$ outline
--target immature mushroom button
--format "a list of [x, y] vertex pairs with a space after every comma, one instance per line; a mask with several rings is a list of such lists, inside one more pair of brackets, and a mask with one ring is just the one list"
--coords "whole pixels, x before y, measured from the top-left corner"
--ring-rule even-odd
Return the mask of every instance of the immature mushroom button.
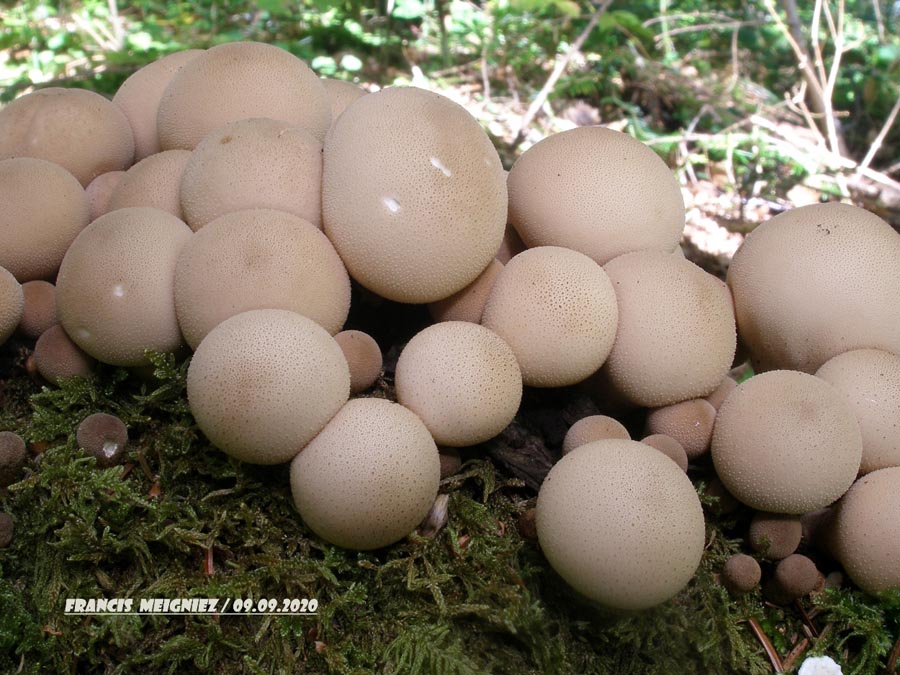
[[752, 548], [763, 557], [772, 560], [780, 560], [794, 553], [800, 544], [802, 537], [802, 526], [801, 519], [797, 516], [759, 512], [754, 515], [750, 525], [748, 539]]
[[641, 439], [641, 443], [654, 448], [667, 456], [671, 459], [685, 472], [688, 470], [689, 462], [688, 456], [680, 442], [670, 436], [663, 434], [652, 434]]
[[603, 415], [592, 415], [579, 420], [569, 428], [563, 440], [562, 455], [567, 454], [576, 448], [593, 441], [614, 438], [625, 440], [630, 440], [631, 438], [627, 430], [617, 419]]
[[356, 330], [347, 330], [337, 334], [333, 337], [342, 350], [349, 366], [351, 380], [350, 389], [352, 395], [364, 391], [373, 385], [381, 373], [383, 360], [380, 348], [375, 340], [369, 334]]
[[736, 380], [729, 376], [724, 378], [715, 391], [706, 397], [706, 400], [717, 410], [732, 391], [736, 388], [737, 384]]
[[738, 554], [730, 557], [723, 567], [721, 579], [723, 584], [732, 595], [736, 597], [750, 592], [758, 585], [761, 579], [761, 568], [758, 562], [752, 557], [745, 554]]
[[496, 279], [505, 266], [495, 258], [473, 282], [461, 290], [445, 299], [433, 302], [428, 304], [429, 313], [435, 321], [466, 321], [477, 324], [481, 322], [485, 306]]
[[681, 444], [689, 459], [696, 459], [708, 452], [716, 416], [716, 410], [706, 399], [694, 399], [652, 410], [648, 415], [646, 423], [647, 434], [665, 434], [675, 439]]
[[104, 413], [95, 413], [84, 419], [79, 426], [76, 433], [76, 441], [79, 447], [88, 455], [94, 457], [97, 461], [97, 467], [106, 468], [120, 463], [128, 442], [128, 435], [126, 426], [118, 417]]
[[113, 192], [125, 174], [125, 171], [110, 171], [102, 174], [98, 176], [85, 188], [85, 192], [88, 198], [89, 204], [90, 221], [92, 222], [109, 211], [109, 201]]
[[28, 338], [37, 339], [45, 330], [58, 323], [56, 304], [55, 286], [48, 282], [40, 280], [25, 282], [22, 286], [24, 298], [24, 310], [19, 326], [20, 332]]
[[6, 487], [17, 480], [27, 456], [25, 443], [21, 437], [11, 431], [2, 431], [0, 435], [0, 488]]
[[34, 356], [37, 369], [41, 376], [50, 383], [58, 386], [60, 379], [72, 377], [90, 377], [94, 370], [96, 361], [82, 350], [70, 339], [61, 325], [56, 324], [45, 331], [38, 339], [35, 347]]
[[813, 561], [807, 557], [799, 554], [792, 554], [779, 562], [775, 570], [774, 581], [781, 596], [787, 600], [792, 601], [808, 594], [815, 589], [819, 578], [819, 573]]
[[171, 150], [148, 156], [127, 170], [111, 193], [107, 206], [108, 211], [131, 207], [152, 207], [168, 212], [180, 219], [184, 219], [180, 197], [181, 179], [192, 153], [185, 150]]

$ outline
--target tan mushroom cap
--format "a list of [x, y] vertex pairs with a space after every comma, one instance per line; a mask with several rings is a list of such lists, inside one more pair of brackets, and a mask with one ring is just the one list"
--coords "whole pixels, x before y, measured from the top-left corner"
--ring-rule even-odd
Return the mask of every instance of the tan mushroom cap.
[[56, 307], [56, 290], [54, 285], [48, 282], [39, 280], [22, 283], [22, 290], [24, 298], [24, 309], [18, 330], [29, 339], [36, 339], [48, 328], [58, 323]]
[[340, 331], [348, 315], [350, 303], [350, 281], [342, 262], [324, 234], [307, 221], [287, 213], [265, 209], [254, 209], [225, 215], [193, 234], [181, 254], [176, 267], [174, 300], [181, 329], [188, 344], [194, 349], [213, 328], [227, 318], [252, 309], [281, 309], [294, 311], [315, 321], [332, 335]]
[[609, 354], [615, 339], [619, 316], [615, 292], [603, 268], [584, 255], [572, 250], [556, 247], [537, 247], [515, 256], [505, 267], [494, 284], [482, 317], [482, 324], [495, 332], [508, 343], [517, 357], [525, 385], [541, 387], [556, 387], [574, 384], [587, 378], [601, 366]]
[[395, 382], [398, 401], [418, 415], [439, 445], [455, 447], [471, 446], [493, 438], [509, 425], [518, 410], [522, 394], [522, 378], [516, 358], [509, 346], [494, 332], [478, 324], [450, 321], [433, 325], [416, 334], [403, 349], [396, 365]]
[[431, 316], [435, 321], [465, 321], [477, 324], [481, 322], [487, 300], [495, 281], [505, 266], [495, 258], [472, 283], [447, 298], [428, 304], [428, 309]]
[[330, 335], [312, 320], [294, 312], [278, 309], [251, 310], [227, 319], [212, 330], [196, 350], [188, 370], [187, 387], [189, 405], [199, 427], [214, 445], [235, 459], [256, 464], [277, 464], [290, 460], [321, 431], [348, 399], [350, 378], [347, 363], [340, 348]]
[[415, 414], [398, 404], [383, 399], [363, 398], [349, 401], [317, 436], [293, 460], [290, 473], [291, 487], [295, 506], [306, 525], [322, 538], [341, 547], [360, 550], [376, 549], [393, 543], [410, 534], [429, 512], [438, 492], [440, 477], [440, 462], [437, 448], [424, 424]]
[[706, 399], [717, 411], [727, 397], [737, 386], [737, 381], [729, 376], [724, 378], [715, 391], [707, 396]]
[[523, 153], [512, 167], [509, 177], [509, 221], [529, 247], [550, 245], [567, 247], [585, 253], [600, 265], [627, 252], [646, 249], [670, 253], [678, 246], [684, 226], [684, 205], [679, 185], [673, 173], [656, 153], [639, 141], [623, 133], [601, 127], [592, 126], [573, 129], [547, 137]]
[[348, 363], [351, 381], [350, 386], [351, 394], [356, 394], [365, 390], [372, 386], [381, 373], [383, 362], [382, 353], [378, 344], [370, 335], [358, 330], [346, 330], [338, 333], [333, 337], [341, 348]]
[[688, 455], [682, 445], [675, 439], [670, 436], [663, 434], [653, 434], [643, 438], [640, 442], [653, 448], [664, 454], [675, 462], [683, 471], [687, 472], [689, 465]]
[[37, 340], [34, 353], [35, 363], [40, 375], [51, 384], [58, 386], [60, 379], [74, 377], [90, 378], [97, 362], [77, 346], [69, 337], [61, 325], [57, 324], [47, 329]]
[[163, 352], [174, 351], [183, 343], [175, 312], [174, 291], [175, 264], [181, 250], [191, 237], [191, 231], [183, 222], [170, 214], [153, 208], [138, 207], [117, 210], [103, 216], [84, 229], [66, 253], [57, 280], [57, 303], [59, 319], [67, 334], [82, 349], [101, 362], [123, 366], [138, 366], [146, 363], [145, 349]]
[[6, 342], [19, 325], [24, 311], [24, 294], [21, 286], [13, 275], [5, 269], [0, 266], [0, 345]]
[[735, 322], [730, 299], [723, 291], [721, 282], [689, 261], [658, 251], [640, 251], [620, 256], [606, 264], [604, 268], [614, 286], [619, 308], [619, 326], [615, 342], [604, 369], [614, 387], [633, 404], [650, 407], [660, 407], [711, 394], [729, 371], [736, 346]]
[[863, 440], [863, 450], [860, 473], [864, 474], [880, 469], [900, 465], [900, 356], [879, 350], [854, 350], [832, 358], [817, 371], [816, 375], [836, 388], [854, 411], [861, 428]]
[[32, 157], [56, 163], [72, 174], [85, 187], [101, 173], [127, 169], [134, 159], [134, 144], [131, 127], [122, 111], [101, 95], [84, 89], [68, 89], [52, 87], [37, 90], [12, 102], [0, 111], [0, 159], [10, 157]]
[[755, 370], [792, 369], [813, 373], [827, 361], [840, 353], [857, 349], [874, 348], [900, 354], [900, 303], [896, 301], [900, 294], [900, 235], [874, 214], [850, 205], [831, 203], [800, 207], [781, 214], [762, 224], [749, 234], [733, 259], [727, 277], [734, 299], [738, 330], [751, 355]]
[[867, 593], [874, 594], [893, 589], [900, 589], [900, 479], [900, 467], [891, 467], [871, 472], [857, 481], [839, 503], [833, 524], [832, 537], [836, 556], [852, 580]]
[[742, 502], [761, 511], [799, 515], [824, 507], [838, 499], [850, 486], [857, 474], [862, 453], [862, 437], [854, 413], [838, 391], [822, 380], [798, 371], [773, 371], [749, 378], [735, 389], [719, 409], [712, 440], [712, 456], [717, 473], [729, 491]]
[[108, 212], [109, 202], [111, 195], [125, 174], [125, 171], [110, 171], [102, 174], [96, 177], [85, 189], [89, 204], [90, 221], [95, 220]]
[[192, 49], [173, 53], [162, 57], [139, 69], [125, 80], [111, 101], [123, 111], [132, 128], [135, 146], [134, 162], [139, 162], [148, 156], [161, 152], [161, 148], [157, 128], [157, 117], [160, 100], [164, 91], [173, 77], [178, 73], [185, 64], [202, 54], [203, 50]]
[[602, 415], [592, 415], [579, 420], [569, 428], [564, 438], [562, 448], [562, 454], [565, 455], [584, 444], [599, 440], [612, 439], [631, 440], [630, 435], [625, 427], [614, 418]]
[[8, 270], [21, 282], [52, 277], [57, 271], [65, 253], [78, 234], [89, 223], [89, 205], [84, 189], [68, 171], [53, 163], [34, 158], [17, 158], [0, 162], [0, 204], [4, 204], [0, 216], [0, 266]]
[[653, 448], [633, 441], [607, 439], [583, 445], [565, 456], [552, 468], [541, 487], [537, 502], [537, 531], [542, 550], [555, 571], [579, 593], [606, 606], [628, 610], [644, 609], [664, 602], [679, 592], [691, 579], [699, 564], [704, 547], [705, 527], [701, 504], [691, 482], [675, 463]]
[[427, 303], [446, 298], [472, 283], [491, 261], [500, 244], [506, 222], [507, 200], [506, 186], [499, 156], [481, 126], [465, 109], [441, 95], [412, 88], [389, 88], [360, 98], [340, 116], [325, 141], [323, 183], [323, 219], [326, 233], [343, 259], [351, 276], [366, 288], [390, 300], [409, 303]]
[[195, 232], [221, 215], [251, 208], [272, 208], [290, 213], [309, 221], [321, 230], [322, 143], [304, 128], [267, 118], [256, 118], [237, 121], [211, 132], [197, 146], [184, 172], [181, 185], [181, 202], [187, 222]]
[[157, 121], [161, 149], [193, 149], [211, 132], [231, 122], [247, 118], [266, 117], [305, 127], [319, 140], [323, 140], [331, 122], [330, 103], [324, 87], [314, 73], [303, 61], [281, 48], [258, 42], [234, 42], [215, 46], [183, 65], [170, 81], [160, 99]]
[[108, 212], [123, 208], [134, 207], [152, 207], [169, 213], [184, 221], [180, 198], [181, 178], [186, 166], [191, 158], [192, 152], [185, 150], [171, 150], [148, 156], [129, 169], [120, 180], [112, 192], [107, 205]]
[[649, 435], [662, 434], [672, 437], [680, 443], [690, 460], [698, 459], [708, 451], [716, 418], [716, 410], [706, 399], [693, 399], [652, 410], [647, 416], [646, 430]]
[[320, 78], [323, 85], [327, 93], [331, 106], [332, 125], [350, 104], [368, 93], [359, 86], [347, 81], [328, 78]]
[[751, 521], [748, 536], [748, 541], [752, 549], [764, 557], [771, 560], [781, 560], [794, 553], [800, 545], [803, 533], [801, 518], [796, 515], [777, 514], [762, 512], [757, 512]]

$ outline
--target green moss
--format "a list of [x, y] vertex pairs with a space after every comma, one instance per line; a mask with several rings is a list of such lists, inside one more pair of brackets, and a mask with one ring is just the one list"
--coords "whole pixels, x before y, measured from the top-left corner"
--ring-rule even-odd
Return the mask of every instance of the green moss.
[[[652, 611], [619, 615], [594, 608], [574, 596], [549, 568], [535, 543], [520, 538], [515, 521], [529, 493], [519, 481], [501, 475], [487, 459], [471, 460], [442, 488], [450, 494], [449, 523], [433, 540], [415, 535], [376, 553], [344, 551], [315, 538], [292, 509], [286, 467], [253, 467], [234, 462], [208, 444], [195, 427], [184, 400], [186, 365], [169, 356], [154, 356], [156, 379], [143, 380], [118, 369], [104, 369], [92, 381], [74, 380], [30, 396], [31, 412], [14, 423], [30, 441], [49, 441], [49, 447], [0, 501], [17, 522], [12, 545], [0, 552], [0, 672], [55, 673], [516, 673], [769, 673], [772, 668], [745, 623], [751, 617], [799, 631], [799, 618], [784, 610], [774, 617], [756, 593], [735, 602], [717, 583], [715, 574], [740, 543], [727, 535], [731, 521], [710, 520], [707, 549], [697, 577], [676, 599]], [[63, 616], [67, 597], [317, 598], [319, 613], [313, 617], [169, 616]], [[819, 599], [821, 616], [835, 625], [814, 647], [834, 655], [851, 648], [855, 673], [875, 673], [882, 665], [899, 620], [895, 599], [879, 605], [858, 594], [844, 592]], [[101, 470], [74, 445], [74, 431], [83, 417], [99, 411], [117, 414], [129, 426], [127, 465]]]

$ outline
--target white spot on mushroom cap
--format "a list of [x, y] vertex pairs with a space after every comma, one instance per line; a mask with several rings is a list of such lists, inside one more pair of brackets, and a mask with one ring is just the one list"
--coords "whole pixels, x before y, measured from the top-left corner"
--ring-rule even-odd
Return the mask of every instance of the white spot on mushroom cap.
[[778, 215], [755, 229], [746, 239], [732, 261], [727, 277], [733, 295], [738, 328], [742, 339], [751, 354], [755, 370], [792, 369], [812, 373], [834, 356], [854, 349], [877, 348], [900, 355], [900, 304], [896, 300], [900, 295], [900, 235], [883, 220], [863, 209], [844, 204], [832, 203], [799, 207]]
[[[485, 269], [500, 245], [506, 220], [507, 192], [498, 154], [480, 125], [465, 109], [442, 96], [416, 88], [391, 88], [359, 98], [341, 115], [325, 141], [323, 184], [323, 218], [325, 229], [355, 280], [375, 293], [399, 302], [425, 303], [443, 299], [467, 286]], [[436, 157], [444, 168], [452, 169], [451, 177], [431, 164]]]
[[80, 89], [51, 87], [34, 91], [12, 102], [0, 111], [0, 157], [32, 157], [56, 163], [71, 173], [85, 187], [101, 173], [129, 168], [134, 158], [134, 139], [128, 120], [119, 108], [96, 92]]
[[227, 319], [214, 328], [197, 348], [188, 370], [187, 387], [189, 405], [199, 427], [216, 447], [242, 461], [259, 464], [276, 464], [290, 460], [323, 428], [348, 399], [350, 379], [347, 363], [340, 348], [330, 335], [315, 322], [294, 312], [277, 309], [260, 309], [242, 313]]
[[608, 439], [585, 444], [564, 456], [551, 470], [540, 489], [537, 504], [537, 531], [542, 550], [557, 573], [578, 592], [606, 606], [621, 609], [644, 609], [664, 602], [680, 591], [692, 577], [701, 559], [705, 538], [704, 518], [699, 500], [691, 482], [673, 461], [651, 447], [632, 441]]
[[624, 254], [603, 266], [614, 287], [619, 309], [618, 333], [604, 370], [612, 386], [627, 400], [640, 406], [660, 407], [707, 395], [714, 391], [730, 369], [736, 346], [735, 322], [730, 299], [721, 282], [689, 261], [662, 252], [648, 250]]
[[0, 248], [0, 265], [9, 271], [21, 282], [37, 279], [51, 278], [57, 271], [67, 250], [80, 231], [88, 224], [89, 216], [88, 200], [84, 190], [76, 179], [62, 167], [44, 160], [31, 158], [18, 158], [0, 161], [0, 202], [3, 206], [0, 216], [0, 230], [3, 234], [3, 244]]
[[795, 371], [773, 371], [750, 378], [736, 388], [723, 403], [718, 413], [712, 439], [712, 456], [718, 475], [730, 493], [745, 504], [757, 509], [774, 513], [802, 514], [824, 507], [838, 499], [851, 485], [857, 473], [862, 453], [862, 436], [853, 412], [838, 391], [825, 382], [811, 375]]
[[215, 219], [228, 213], [254, 208], [269, 208], [287, 212], [304, 219], [321, 229], [322, 143], [305, 128], [266, 118], [256, 118], [233, 122], [211, 132], [199, 143], [185, 169], [181, 184], [181, 202], [187, 223], [196, 231]]
[[24, 309], [24, 296], [21, 285], [9, 271], [0, 266], [0, 345], [6, 342], [20, 323]]
[[500, 273], [492, 289], [483, 313], [482, 324], [497, 333], [510, 346], [518, 361], [525, 385], [543, 387], [567, 386], [584, 380], [601, 366], [612, 348], [618, 323], [618, 313], [615, 292], [603, 268], [582, 253], [558, 247], [537, 247], [515, 256]]
[[424, 424], [414, 413], [400, 405], [381, 399], [363, 398], [349, 401], [317, 436], [296, 456], [291, 465], [291, 487], [295, 506], [306, 525], [327, 541], [345, 548], [366, 550], [379, 548], [394, 543], [410, 533], [427, 515], [437, 495], [440, 478], [440, 462], [437, 448]]
[[816, 376], [825, 380], [839, 391], [854, 411], [861, 428], [863, 440], [863, 450], [860, 473], [865, 474], [875, 470], [900, 465], [900, 356], [879, 350], [868, 349], [850, 351], [830, 359], [816, 372]]
[[649, 249], [670, 253], [678, 246], [684, 226], [684, 206], [679, 185], [673, 173], [656, 153], [639, 141], [623, 133], [601, 127], [592, 126], [577, 128], [549, 136], [522, 154], [509, 173], [509, 219], [528, 246], [561, 246], [580, 251], [601, 264], [630, 251]]
[[137, 207], [117, 210], [104, 215], [82, 231], [69, 249], [62, 263], [57, 281], [57, 302], [60, 322], [79, 347], [98, 360], [115, 365], [133, 366], [146, 364], [145, 350], [173, 351], [183, 343], [175, 312], [174, 285], [176, 259], [191, 236], [191, 230], [173, 215], [153, 208]]
[[512, 420], [518, 410], [522, 394], [522, 377], [514, 354], [507, 344], [491, 330], [477, 324], [452, 321], [432, 325], [414, 336], [402, 351], [396, 366], [395, 383], [398, 401], [420, 417], [438, 444], [453, 447], [471, 446], [497, 436]]
[[310, 223], [294, 215], [269, 209], [254, 209], [227, 214], [218, 218], [191, 236], [179, 257], [175, 272], [174, 300], [179, 322], [187, 343], [194, 349], [213, 328], [227, 318], [248, 310], [265, 308], [290, 310], [304, 315], [316, 322], [331, 334], [339, 333], [348, 314], [350, 305], [350, 281], [341, 260], [325, 235]]
[[185, 168], [192, 156], [192, 152], [185, 150], [170, 150], [148, 156], [127, 170], [118, 182], [111, 194], [107, 205], [107, 212], [130, 207], [153, 207], [170, 213], [178, 218], [183, 219], [180, 195], [181, 181]]

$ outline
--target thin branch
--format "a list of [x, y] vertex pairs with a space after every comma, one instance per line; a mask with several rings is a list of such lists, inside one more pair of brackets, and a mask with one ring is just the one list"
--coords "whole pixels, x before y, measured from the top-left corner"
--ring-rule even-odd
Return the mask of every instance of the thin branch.
[[[735, 30], [745, 26], [757, 26], [765, 24], [766, 22], [759, 20], [740, 21], [736, 20], [731, 22], [701, 24], [677, 28], [669, 30], [667, 34], [669, 36], [708, 30]], [[662, 34], [654, 35], [654, 41], [659, 42], [665, 38]]]
[[[834, 53], [829, 74], [824, 87], [824, 97], [830, 106], [833, 99], [833, 94], [839, 73], [841, 61], [844, 51], [844, 0], [838, 0], [838, 21], [836, 29], [833, 34], [834, 43]], [[831, 150], [835, 152], [840, 152], [840, 146], [835, 118], [833, 114], [825, 118]]]
[[[898, 98], [880, 130], [860, 164], [858, 171], [868, 168], [877, 153], [880, 149], [883, 142], [900, 113], [900, 94], [898, 94]], [[889, 169], [888, 173], [892, 172]]]
[[784, 673], [784, 668], [776, 649], [769, 639], [756, 619], [751, 617], [748, 621], [752, 631], [762, 645], [770, 660], [776, 673]]
[[884, 671], [885, 675], [895, 675], [897, 664], [900, 659], [900, 637], [898, 637], [888, 657], [887, 663]]
[[522, 140], [537, 112], [541, 109], [553, 90], [556, 83], [563, 74], [569, 63], [578, 52], [603, 15], [614, 0], [604, 0], [597, 8], [586, 26], [571, 45], [562, 58], [557, 60], [552, 72], [540, 91], [527, 110], [521, 121], [519, 131], [509, 146], [511, 150], [516, 148]]
[[884, 22], [880, 5], [880, 0], [872, 0], [876, 22], [879, 44], [884, 44], [886, 41], [886, 35]]

